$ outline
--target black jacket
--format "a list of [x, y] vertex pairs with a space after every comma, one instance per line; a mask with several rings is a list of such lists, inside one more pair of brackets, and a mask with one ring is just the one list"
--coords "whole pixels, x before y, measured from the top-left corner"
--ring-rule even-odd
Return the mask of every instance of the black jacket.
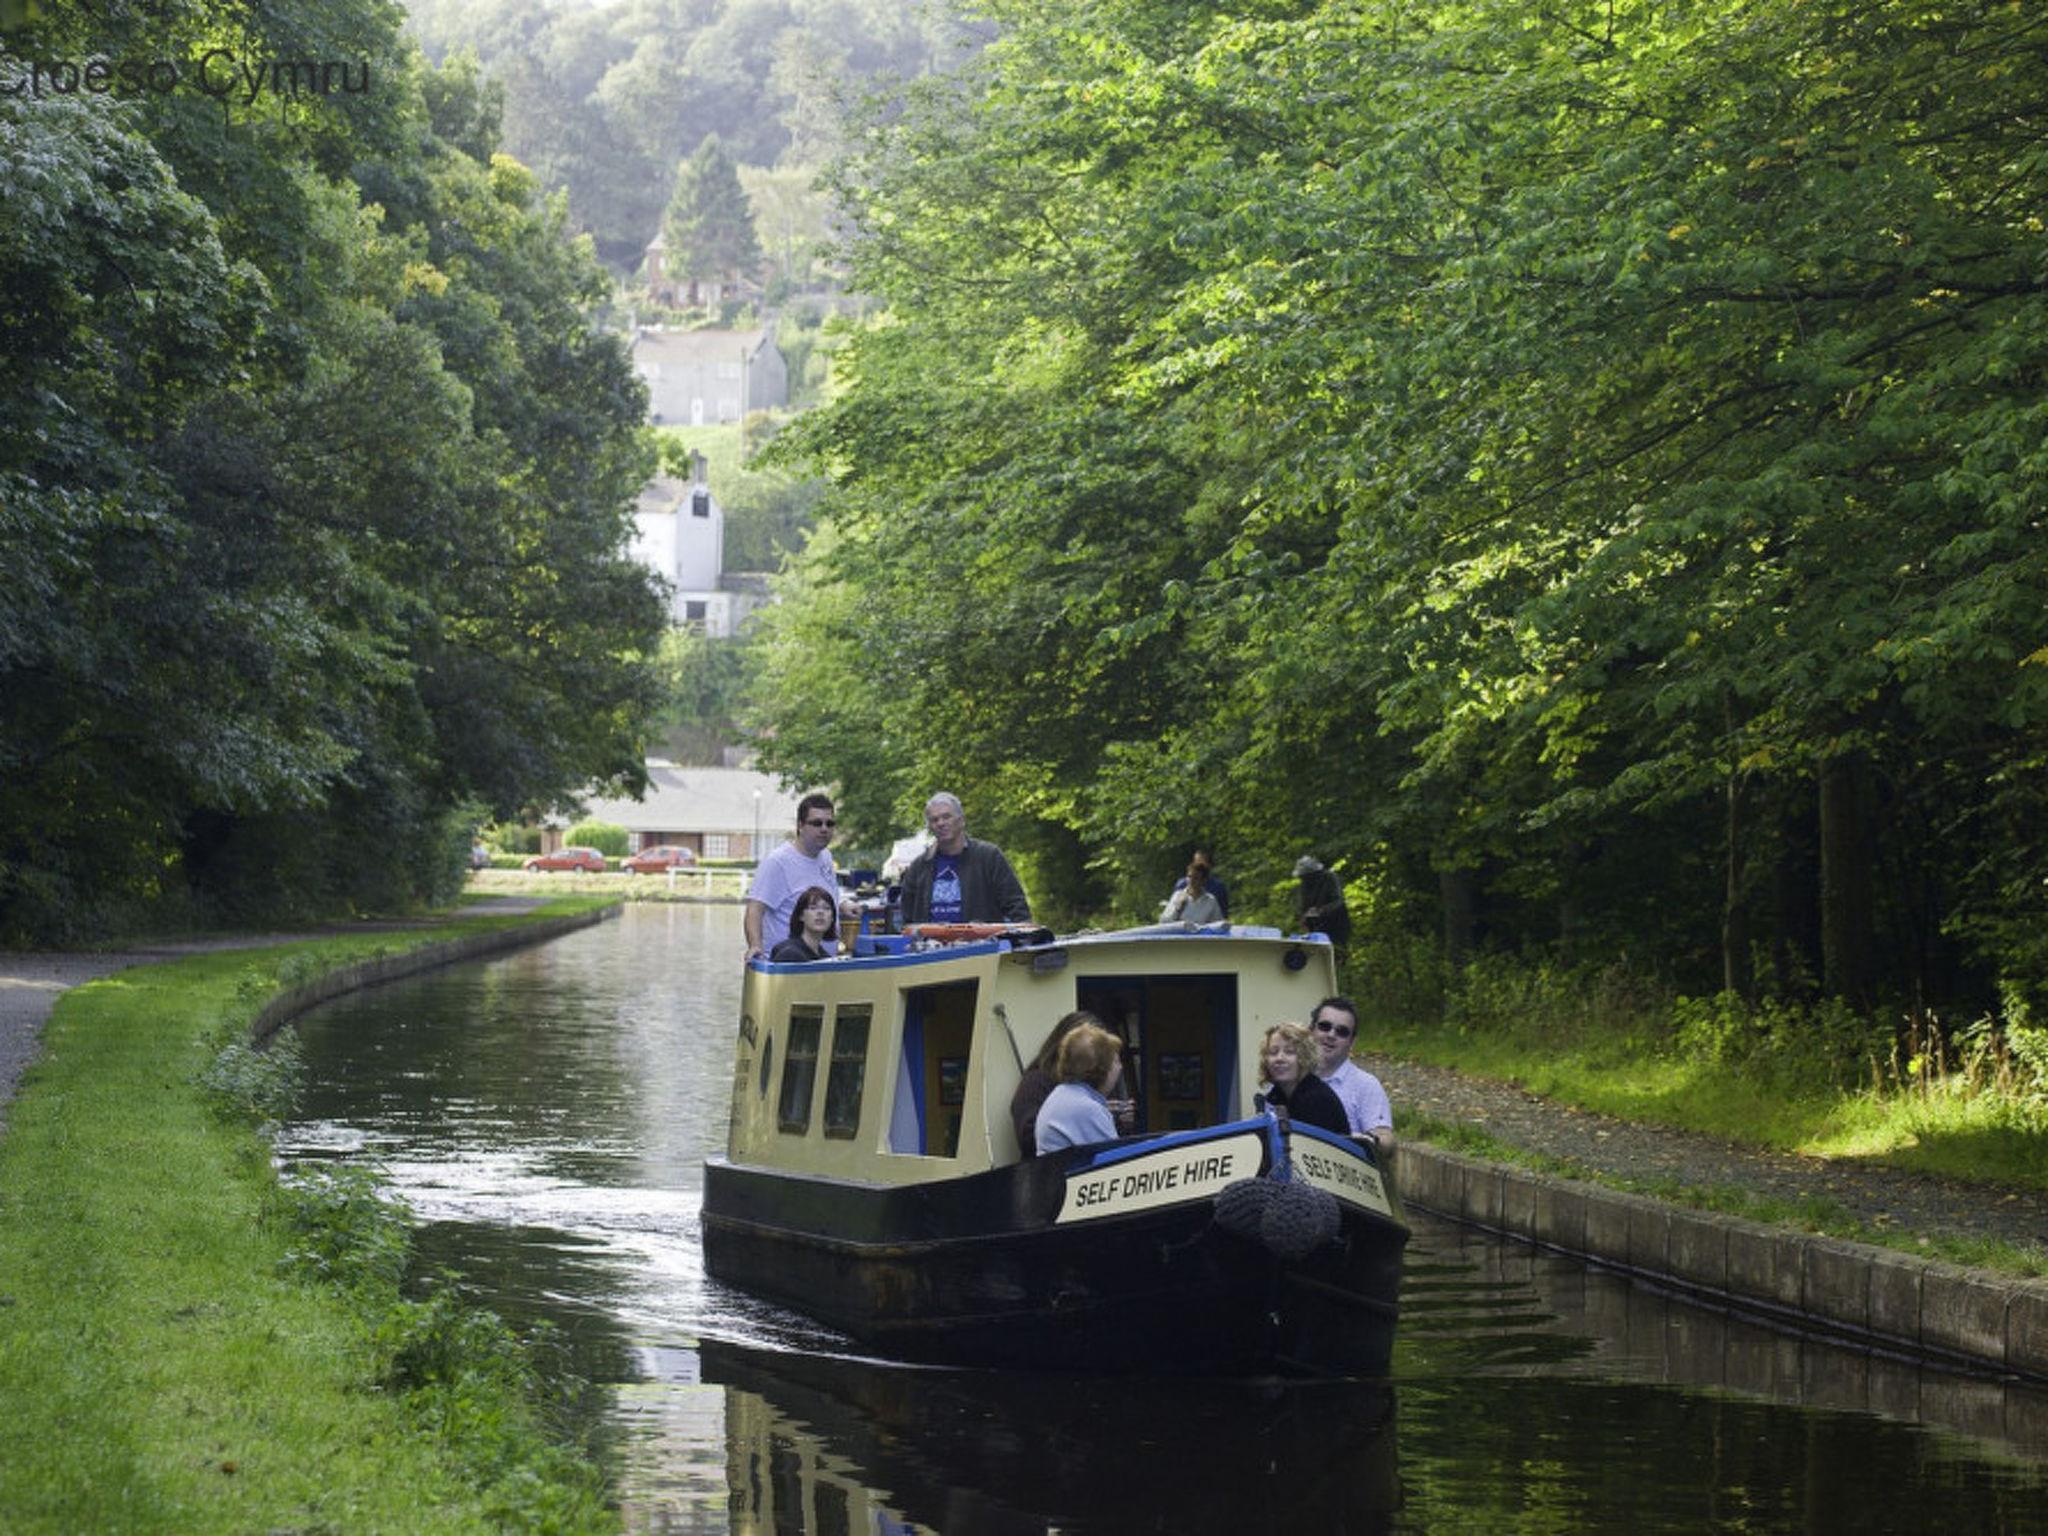
[[1343, 1136], [1350, 1135], [1349, 1121], [1341, 1100], [1325, 1082], [1312, 1071], [1294, 1085], [1291, 1093], [1285, 1093], [1276, 1085], [1269, 1089], [1265, 1097], [1269, 1104], [1287, 1111], [1289, 1118]]
[[[1027, 896], [1004, 854], [995, 845], [969, 838], [956, 860], [962, 891], [962, 922], [1030, 922], [1031, 913]], [[926, 849], [905, 871], [901, 883], [902, 921], [907, 924], [931, 921], [930, 906], [937, 851], [935, 847]]]

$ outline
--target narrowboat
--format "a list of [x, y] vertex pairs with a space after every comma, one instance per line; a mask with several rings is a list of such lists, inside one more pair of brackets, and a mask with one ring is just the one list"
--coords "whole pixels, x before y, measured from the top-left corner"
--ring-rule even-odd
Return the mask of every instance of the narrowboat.
[[[881, 1355], [914, 1361], [1086, 1371], [1215, 1374], [1381, 1375], [1389, 1368], [1407, 1226], [1391, 1181], [1366, 1145], [1276, 1117], [1257, 1101], [1259, 1041], [1272, 1023], [1305, 1020], [1335, 979], [1328, 942], [1269, 929], [1165, 925], [1057, 938], [1043, 929], [955, 929], [859, 937], [848, 955], [807, 964], [749, 962], [737, 1035], [728, 1154], [707, 1164], [702, 1225], [707, 1269], [714, 1278], [794, 1307]], [[1022, 1074], [1056, 1023], [1075, 1008], [1091, 1011], [1122, 1038], [1135, 1129], [1118, 1140], [1023, 1157], [1008, 1108]]]

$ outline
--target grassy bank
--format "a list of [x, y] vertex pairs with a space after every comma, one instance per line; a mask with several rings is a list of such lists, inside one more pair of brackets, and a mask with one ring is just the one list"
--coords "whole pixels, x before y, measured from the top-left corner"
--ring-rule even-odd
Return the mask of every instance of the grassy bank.
[[1440, 1016], [1421, 1018], [1399, 1007], [1369, 1008], [1368, 1035], [1376, 1049], [1521, 1085], [1533, 1092], [1617, 1117], [1672, 1126], [1809, 1156], [1868, 1159], [1903, 1168], [2029, 1190], [2048, 1190], [2048, 1084], [2028, 1056], [2040, 1047], [2023, 1020], [1983, 1020], [1959, 1029], [1859, 1015], [1837, 1005], [1744, 1007], [1731, 998], [1689, 999], [1663, 996], [1612, 971], [1554, 972], [1503, 960], [1478, 963], [1444, 993]]
[[[275, 1092], [278, 1068], [231, 1048], [267, 996], [341, 965], [533, 920], [482, 916], [429, 929], [339, 937], [268, 950], [229, 952], [134, 970], [66, 993], [48, 1023], [43, 1057], [22, 1085], [0, 1145], [0, 1462], [0, 1528], [13, 1531], [589, 1531], [617, 1529], [595, 1472], [548, 1439], [527, 1368], [498, 1325], [441, 1297], [401, 1301], [402, 1237], [368, 1191], [345, 1182], [286, 1192], [272, 1173], [267, 1142], [243, 1107]], [[532, 916], [554, 915], [604, 904], [572, 897]]]

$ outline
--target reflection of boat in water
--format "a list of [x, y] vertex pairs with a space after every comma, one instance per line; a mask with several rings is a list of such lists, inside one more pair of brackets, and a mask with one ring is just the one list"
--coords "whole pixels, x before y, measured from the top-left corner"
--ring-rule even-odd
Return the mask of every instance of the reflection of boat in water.
[[1383, 1381], [1188, 1380], [928, 1369], [754, 1349], [705, 1341], [701, 1355], [704, 1380], [726, 1385], [727, 1477], [735, 1532], [901, 1531], [907, 1522], [936, 1531], [1042, 1536], [1049, 1526], [1072, 1531], [1344, 1532], [1351, 1536], [1390, 1530], [1398, 1504], [1392, 1388]]
[[[1304, 1019], [1333, 985], [1329, 947], [1263, 930], [1174, 928], [1055, 939], [1041, 929], [916, 950], [864, 937], [856, 957], [806, 965], [752, 964], [743, 993], [728, 1154], [707, 1166], [703, 1222], [707, 1267], [715, 1277], [791, 1304], [876, 1349], [906, 1358], [1060, 1369], [1383, 1374], [1390, 1360], [1406, 1227], [1391, 1183], [1359, 1143], [1278, 1120], [1253, 1105], [1260, 1037], [1273, 1022]], [[1063, 1014], [1088, 1008], [1124, 1038], [1139, 1131], [1118, 1141], [1021, 1160], [1007, 1107], [1026, 1064]]]

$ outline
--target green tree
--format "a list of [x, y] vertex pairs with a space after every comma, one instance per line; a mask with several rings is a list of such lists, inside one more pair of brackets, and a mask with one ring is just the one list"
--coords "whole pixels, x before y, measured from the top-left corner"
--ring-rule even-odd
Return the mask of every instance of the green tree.
[[1304, 846], [1349, 860], [1451, 944], [1601, 942], [1711, 985], [1770, 950], [1780, 986], [1808, 970], [1841, 995], [1987, 996], [1992, 972], [2046, 980], [2019, 933], [2038, 911], [2043, 726], [2041, 481], [2042, 153], [2029, 103], [2043, 84], [2042, 19], [2008, 6], [1703, 0], [1668, 7], [1314, 4], [1232, 10], [1131, 0], [1053, 7], [995, 4], [1007, 32], [976, 71], [914, 91], [867, 127], [836, 181], [855, 218], [858, 279], [894, 309], [844, 355], [845, 393], [792, 439], [834, 477], [827, 519], [763, 653], [772, 684], [793, 684], [806, 644], [864, 657], [876, 685], [818, 718], [786, 691], [762, 703], [773, 758], [797, 776], [851, 779], [861, 740], [889, 742], [895, 818], [940, 779], [1007, 815], [1082, 896], [1140, 888], [1192, 834], [1266, 890]]
[[750, 275], [760, 267], [762, 257], [751, 208], [735, 167], [716, 134], [712, 134], [680, 166], [663, 224], [667, 272], [673, 277], [716, 278], [732, 274]]
[[[482, 803], [507, 808], [638, 773], [659, 602], [625, 552], [629, 504], [652, 460], [638, 423], [645, 401], [619, 344], [586, 320], [604, 276], [516, 164], [483, 165], [492, 102], [472, 69], [427, 79], [406, 56], [386, 6], [332, 6], [317, 19], [191, 5], [168, 17], [152, 49], [234, 43], [249, 56], [367, 56], [384, 92], [266, 103], [0, 96], [0, 176], [12, 217], [0, 244], [0, 333], [15, 367], [0, 390], [0, 541], [15, 581], [0, 609], [0, 933], [39, 938], [177, 914], [276, 915], [407, 901], [445, 889], [456, 867], [448, 830]], [[121, 52], [140, 20], [121, 10], [98, 32], [79, 19], [69, 43]]]

